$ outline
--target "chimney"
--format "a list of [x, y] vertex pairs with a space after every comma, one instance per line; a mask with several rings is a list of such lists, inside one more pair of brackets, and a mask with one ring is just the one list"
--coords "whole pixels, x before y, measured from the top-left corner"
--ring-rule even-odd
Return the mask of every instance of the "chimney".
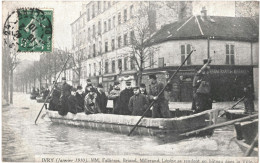
[[207, 17], [207, 11], [205, 5], [203, 8], [202, 6], [201, 15], [205, 20]]

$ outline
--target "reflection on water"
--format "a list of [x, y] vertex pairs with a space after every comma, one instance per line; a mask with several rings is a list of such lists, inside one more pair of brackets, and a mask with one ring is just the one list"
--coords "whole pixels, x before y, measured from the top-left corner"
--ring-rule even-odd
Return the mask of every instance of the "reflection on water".
[[[215, 130], [215, 131], [212, 137], [201, 137], [191, 138], [175, 142], [162, 143], [162, 141], [152, 137], [129, 136], [101, 131], [90, 130], [83, 128], [63, 125], [61, 124], [55, 124], [50, 121], [47, 116], [43, 119], [40, 118], [35, 126], [34, 121], [42, 105], [34, 101], [29, 99], [29, 95], [15, 93], [14, 106], [4, 107], [3, 110], [3, 130], [2, 135], [3, 139], [3, 157], [4, 161], [33, 161], [35, 155], [49, 154], [60, 155], [148, 155], [193, 156], [242, 156], [243, 154], [235, 143], [230, 140], [234, 135], [232, 126], [227, 127]], [[30, 109], [23, 109], [20, 107], [27, 107]]]

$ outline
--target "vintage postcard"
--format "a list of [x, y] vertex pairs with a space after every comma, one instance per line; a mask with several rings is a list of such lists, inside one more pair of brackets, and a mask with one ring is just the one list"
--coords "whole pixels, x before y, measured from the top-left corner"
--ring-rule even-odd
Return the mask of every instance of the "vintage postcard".
[[259, 1], [126, 1], [103, 0], [97, 1], [83, 1], [3, 0], [2, 5], [2, 107], [2, 162], [44, 162], [143, 163], [255, 163], [259, 162], [258, 153], [259, 47]]

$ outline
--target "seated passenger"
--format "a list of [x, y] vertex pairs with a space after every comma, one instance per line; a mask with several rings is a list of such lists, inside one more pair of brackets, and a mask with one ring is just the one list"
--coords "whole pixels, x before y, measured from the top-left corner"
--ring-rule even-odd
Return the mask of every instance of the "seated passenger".
[[145, 95], [141, 94], [139, 88], [140, 87], [134, 87], [133, 92], [134, 90], [134, 95], [130, 98], [128, 106], [129, 109], [132, 113], [132, 115], [141, 116], [142, 116], [145, 111], [147, 108], [148, 104], [148, 100]]
[[84, 92], [81, 86], [77, 86], [77, 90], [76, 94], [77, 102], [79, 106], [79, 109], [76, 111], [80, 112], [84, 112], [84, 99], [86, 94]]
[[68, 98], [68, 104], [69, 112], [73, 113], [74, 114], [75, 114], [79, 111], [76, 111], [80, 108], [79, 107], [76, 96], [76, 89], [74, 88], [71, 89], [71, 94]]
[[94, 88], [90, 88], [90, 92], [86, 95], [84, 100], [85, 112], [87, 114], [92, 114], [99, 113], [101, 112], [98, 106], [97, 105], [96, 101], [97, 95], [95, 92], [96, 90]]

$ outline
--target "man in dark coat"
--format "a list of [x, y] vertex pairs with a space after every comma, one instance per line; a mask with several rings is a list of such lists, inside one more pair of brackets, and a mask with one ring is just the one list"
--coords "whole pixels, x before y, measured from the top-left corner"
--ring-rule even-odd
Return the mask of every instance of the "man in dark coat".
[[[140, 93], [144, 95], [145, 95], [146, 99], [147, 97], [148, 104], [150, 104], [149, 97], [147, 94], [146, 87], [147, 86], [143, 83], [141, 83], [140, 86]], [[153, 111], [149, 110], [147, 111], [145, 116], [148, 117], [152, 117], [152, 112]]]
[[97, 97], [96, 102], [97, 100], [97, 105], [102, 113], [107, 113], [108, 109], [107, 111], [107, 107], [106, 109], [108, 99], [103, 89], [103, 85], [102, 84], [98, 84], [97, 89]]
[[66, 115], [68, 112], [68, 97], [69, 97], [71, 93], [71, 89], [72, 87], [68, 84], [66, 83], [66, 79], [67, 78], [63, 77], [62, 78], [63, 83], [61, 89], [61, 94], [60, 101], [61, 107], [58, 113], [61, 115]]
[[133, 90], [131, 87], [131, 82], [127, 81], [126, 84], [126, 88], [120, 93], [118, 101], [119, 114], [124, 115], [131, 115], [131, 112], [128, 107], [129, 102], [130, 98], [134, 95]]
[[150, 82], [151, 84], [149, 86], [149, 98], [151, 101], [155, 101], [152, 108], [152, 117], [155, 118], [170, 118], [171, 116], [169, 109], [168, 102], [169, 101], [165, 98], [163, 93], [158, 97], [159, 92], [161, 92], [161, 91], [164, 87], [163, 83], [159, 83], [157, 80], [157, 79], [156, 75], [152, 74], [153, 75], [149, 75]]
[[251, 113], [255, 111], [254, 106], [254, 95], [253, 91], [252, 86], [251, 84], [248, 84], [248, 86], [244, 87], [244, 94], [245, 98], [244, 99], [245, 113], [251, 114], [253, 114]]
[[54, 86], [50, 101], [49, 106], [49, 110], [58, 111], [59, 111], [59, 101], [61, 94], [61, 92], [59, 88], [57, 83], [55, 81], [53, 82]]
[[74, 88], [71, 89], [71, 94], [68, 98], [68, 104], [69, 112], [74, 113], [72, 114], [77, 114], [79, 107], [76, 96], [76, 89]]
[[[95, 88], [96, 89], [93, 85], [91, 80], [89, 79], [87, 79], [87, 84], [85, 88], [85, 94], [87, 95], [90, 91], [91, 88]], [[96, 93], [96, 90], [95, 91]]]
[[113, 100], [113, 109], [112, 113], [115, 114], [119, 114], [118, 101], [120, 93], [120, 83], [117, 81], [114, 82], [114, 86], [113, 90], [111, 90], [108, 96], [109, 101], [110, 100]]
[[77, 102], [79, 106], [78, 110], [76, 111], [80, 112], [84, 112], [84, 99], [86, 94], [84, 93], [82, 87], [81, 86], [77, 86], [77, 90], [76, 95]]
[[129, 109], [132, 113], [132, 115], [141, 116], [142, 116], [145, 111], [147, 108], [148, 104], [148, 100], [145, 95], [140, 93], [139, 87], [134, 87], [133, 90], [134, 91], [134, 95], [130, 98], [128, 106]]
[[210, 94], [210, 87], [209, 70], [209, 65], [211, 61], [211, 60], [206, 59], [202, 62], [204, 62], [204, 66], [196, 73], [194, 78], [193, 81], [193, 94], [192, 111], [193, 109], [196, 113], [211, 109], [212, 109], [212, 100]]

